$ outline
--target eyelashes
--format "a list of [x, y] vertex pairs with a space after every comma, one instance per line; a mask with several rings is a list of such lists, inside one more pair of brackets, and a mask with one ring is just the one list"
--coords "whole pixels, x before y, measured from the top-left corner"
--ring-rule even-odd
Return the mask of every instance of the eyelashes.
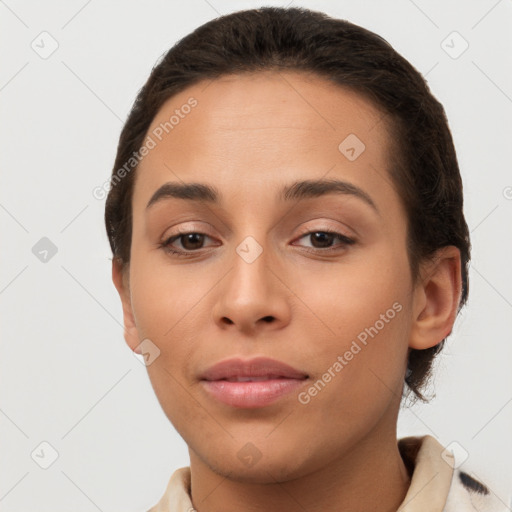
[[179, 239], [183, 239], [192, 235], [199, 235], [199, 237], [205, 237], [210, 238], [209, 236], [203, 233], [195, 232], [184, 232], [172, 236], [162, 243], [160, 247], [170, 254], [178, 256], [190, 256], [190, 253], [198, 253], [198, 250], [177, 250], [173, 248], [171, 244]]
[[[169, 237], [157, 245], [164, 251], [174, 257], [192, 257], [201, 254], [205, 254], [204, 247], [189, 249], [183, 246], [183, 242], [195, 244], [200, 243], [211, 236], [204, 233], [193, 231], [184, 231]], [[307, 252], [318, 254], [330, 254], [334, 252], [339, 253], [347, 249], [347, 247], [356, 243], [356, 240], [336, 231], [328, 229], [320, 229], [316, 230], [310, 230], [303, 233], [296, 240], [314, 236], [317, 241], [320, 240], [320, 244], [330, 243], [337, 239], [339, 242], [337, 246], [321, 247], [302, 247]], [[178, 249], [172, 245], [179, 239], [183, 249]]]
[[[329, 241], [337, 238], [340, 242], [339, 246], [350, 245], [355, 243], [354, 239], [336, 231], [330, 230], [325, 230], [320, 230], [307, 231], [300, 236], [299, 239], [318, 235], [327, 235], [327, 237], [323, 236], [324, 242], [326, 237], [328, 242]], [[322, 247], [313, 249], [318, 250], [324, 251], [337, 248], [333, 247], [329, 247], [325, 248]]]

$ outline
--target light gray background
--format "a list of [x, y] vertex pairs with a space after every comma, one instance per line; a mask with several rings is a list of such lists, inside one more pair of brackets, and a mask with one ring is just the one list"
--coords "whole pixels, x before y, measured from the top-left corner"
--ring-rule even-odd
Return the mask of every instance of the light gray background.
[[[512, 1], [309, 1], [277, 2], [202, 0], [178, 1], [0, 1], [2, 64], [0, 71], [1, 128], [1, 162], [0, 217], [3, 233], [0, 272], [0, 305], [2, 313], [2, 349], [0, 361], [2, 455], [0, 459], [0, 511], [144, 511], [159, 500], [174, 469], [189, 464], [186, 447], [163, 413], [152, 390], [145, 368], [123, 342], [121, 305], [111, 279], [111, 256], [103, 224], [104, 201], [93, 198], [92, 190], [109, 179], [121, 127], [135, 97], [157, 59], [180, 38], [211, 18], [236, 10], [267, 5], [307, 6], [356, 23], [382, 35], [426, 77], [434, 94], [445, 106], [454, 138], [465, 186], [465, 210], [473, 242], [469, 303], [438, 362], [432, 402], [401, 413], [397, 435], [434, 434], [445, 446], [452, 443], [458, 460], [469, 454], [462, 467], [492, 485], [492, 489], [507, 505], [512, 485], [512, 333], [512, 174], [511, 170], [512, 100]], [[31, 249], [44, 236], [57, 246], [57, 253], [44, 264]], [[50, 442], [59, 456], [47, 470], [36, 464], [50, 462], [51, 450], [40, 443]], [[52, 38], [59, 44], [57, 50], [45, 60], [38, 52], [51, 50]], [[457, 31], [470, 46], [457, 58], [452, 57], [464, 47], [453, 31]]]

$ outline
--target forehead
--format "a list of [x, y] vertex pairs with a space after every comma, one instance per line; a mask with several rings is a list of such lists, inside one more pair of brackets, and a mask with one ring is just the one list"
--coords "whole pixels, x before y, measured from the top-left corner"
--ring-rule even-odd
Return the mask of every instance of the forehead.
[[389, 138], [383, 112], [358, 93], [333, 83], [325, 78], [298, 72], [265, 72], [225, 76], [212, 80], [199, 82], [167, 100], [155, 116], [147, 133], [147, 140], [152, 139], [154, 146], [139, 164], [136, 175], [136, 196], [148, 197], [157, 186], [166, 181], [208, 181], [232, 188], [233, 192], [243, 184], [248, 187], [261, 182], [268, 188], [298, 178], [346, 178], [357, 184], [378, 188], [387, 177]]

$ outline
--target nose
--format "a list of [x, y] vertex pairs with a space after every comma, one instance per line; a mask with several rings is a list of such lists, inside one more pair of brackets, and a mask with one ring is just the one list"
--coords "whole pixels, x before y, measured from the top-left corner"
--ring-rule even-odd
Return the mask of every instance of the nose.
[[261, 331], [266, 332], [283, 328], [289, 323], [291, 314], [290, 301], [293, 295], [287, 282], [286, 272], [276, 259], [271, 257], [269, 249], [265, 249], [251, 237], [247, 237], [238, 247], [230, 261], [231, 266], [216, 288], [216, 299], [213, 311], [214, 321], [223, 330], [233, 330], [249, 335], [254, 335]]

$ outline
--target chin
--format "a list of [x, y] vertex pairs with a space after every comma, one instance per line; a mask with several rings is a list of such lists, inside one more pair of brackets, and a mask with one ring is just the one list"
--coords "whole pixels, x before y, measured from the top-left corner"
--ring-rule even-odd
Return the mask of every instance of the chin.
[[236, 482], [256, 484], [272, 484], [289, 481], [305, 476], [314, 469], [306, 459], [298, 459], [295, 449], [291, 455], [282, 451], [278, 453], [266, 449], [267, 455], [256, 452], [255, 447], [249, 442], [232, 457], [227, 457], [225, 449], [222, 454], [211, 454], [202, 460], [217, 474]]

